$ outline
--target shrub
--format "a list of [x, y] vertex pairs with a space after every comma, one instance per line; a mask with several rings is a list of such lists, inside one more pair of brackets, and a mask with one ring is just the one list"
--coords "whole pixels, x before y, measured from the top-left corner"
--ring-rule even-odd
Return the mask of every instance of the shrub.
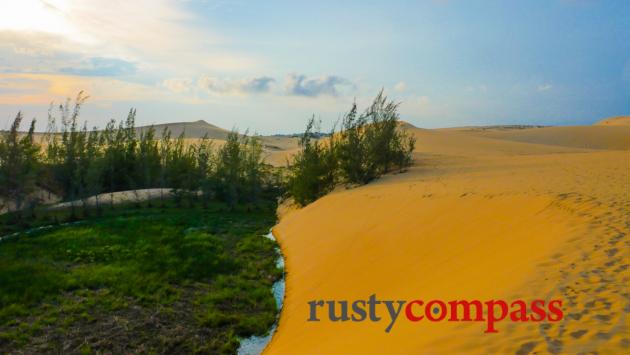
[[352, 184], [365, 184], [397, 167], [402, 170], [412, 163], [411, 155], [415, 146], [415, 138], [400, 129], [398, 109], [399, 104], [388, 100], [382, 90], [376, 97], [369, 108], [362, 114], [358, 115], [356, 103], [342, 121], [342, 128], [338, 145], [339, 169], [344, 182]]
[[[141, 207], [138, 189], [159, 188], [173, 188], [179, 207], [186, 200], [192, 205], [198, 198], [198, 191], [202, 193], [204, 207], [214, 198], [227, 202], [232, 209], [239, 203], [260, 203], [264, 200], [274, 201], [280, 192], [278, 176], [263, 162], [263, 149], [259, 138], [242, 135], [235, 131], [229, 132], [226, 144], [216, 149], [207, 137], [196, 143], [186, 143], [184, 133], [172, 140], [170, 131], [165, 127], [161, 137], [156, 137], [155, 129], [139, 130], [135, 125], [136, 109], [131, 109], [126, 119], [118, 122], [111, 120], [102, 132], [95, 129], [88, 131], [86, 124], [79, 124], [79, 114], [87, 97], [80, 91], [72, 107], [70, 100], [58, 106], [57, 117], [53, 105], [49, 110], [47, 131], [44, 137], [45, 149], [42, 154], [40, 146], [34, 142], [34, 120], [27, 134], [18, 132], [23, 117], [19, 112], [9, 132], [0, 132], [0, 201], [16, 212], [11, 216], [20, 217], [20, 209], [35, 205], [33, 199], [26, 200], [39, 187], [59, 195], [66, 201], [82, 200], [84, 218], [89, 215], [87, 199], [98, 194], [129, 190], [136, 192], [136, 206]], [[71, 206], [73, 220], [79, 217], [75, 213], [76, 206], [73, 202]], [[96, 199], [96, 209], [101, 215], [101, 201]], [[115, 204], [111, 193], [111, 206]]]
[[300, 151], [295, 157], [292, 166], [290, 167], [291, 173], [288, 182], [288, 193], [301, 205], [305, 205], [313, 201], [327, 193], [334, 187], [335, 181], [335, 172], [337, 163], [337, 159], [335, 151], [335, 138], [332, 134], [328, 143], [317, 140], [315, 134], [314, 130], [317, 126], [313, 116], [309, 121], [305, 131], [299, 141]]
[[400, 128], [399, 104], [387, 99], [382, 90], [364, 113], [359, 114], [356, 103], [352, 105], [350, 111], [343, 116], [341, 132], [337, 133], [333, 129], [327, 141], [317, 139], [318, 132], [313, 132], [319, 126], [315, 124], [314, 118], [310, 119], [299, 143], [300, 149], [289, 168], [290, 172], [287, 190], [299, 205], [305, 205], [328, 193], [338, 181], [348, 184], [366, 184], [396, 167], [401, 170], [411, 165], [413, 152], [415, 145], [415, 138]]

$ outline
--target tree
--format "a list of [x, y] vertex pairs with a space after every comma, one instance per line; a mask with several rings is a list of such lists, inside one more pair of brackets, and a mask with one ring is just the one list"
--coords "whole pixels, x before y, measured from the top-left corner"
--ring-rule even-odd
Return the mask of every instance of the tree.
[[60, 194], [65, 201], [71, 201], [72, 218], [77, 218], [75, 202], [78, 198], [82, 202], [84, 218], [90, 214], [89, 199], [94, 198], [97, 212], [101, 213], [100, 193], [110, 193], [112, 208], [115, 204], [114, 191], [134, 190], [136, 202], [140, 207], [139, 190], [160, 186], [162, 203], [164, 207], [163, 189], [171, 187], [179, 204], [187, 198], [191, 206], [196, 202], [200, 190], [205, 207], [213, 197], [226, 202], [232, 207], [241, 202], [257, 203], [271, 187], [276, 194], [278, 181], [263, 161], [263, 148], [259, 138], [242, 135], [235, 131], [229, 133], [226, 144], [217, 149], [207, 137], [195, 143], [186, 142], [184, 132], [175, 140], [171, 139], [171, 132], [166, 127], [160, 139], [155, 138], [155, 129], [151, 127], [138, 134], [135, 126], [136, 110], [132, 108], [124, 121], [110, 120], [103, 131], [88, 130], [85, 122], [79, 123], [80, 109], [88, 97], [80, 92], [73, 103], [70, 99], [57, 106], [51, 104], [44, 141], [47, 145], [42, 165], [39, 161], [39, 147], [33, 143], [34, 121], [28, 134], [19, 140], [18, 131], [22, 116], [18, 115], [11, 130], [0, 139], [0, 194], [7, 195], [21, 207], [27, 194], [34, 189], [35, 181], [46, 189]]
[[195, 153], [194, 145], [185, 146], [184, 133], [183, 131], [178, 138], [170, 145], [165, 165], [166, 171], [167, 181], [172, 189], [175, 196], [175, 202], [179, 205], [187, 198], [192, 204], [192, 195], [196, 194], [196, 190], [199, 187], [198, 182], [195, 178], [195, 170], [196, 170], [194, 153]]
[[[19, 128], [23, 119], [21, 112], [19, 112], [16, 117], [9, 131], [3, 134], [0, 140], [0, 195], [9, 201], [9, 210], [12, 202], [15, 211], [20, 211], [26, 201], [32, 203], [36, 200], [27, 201], [27, 197], [35, 191], [37, 174], [39, 163], [39, 158], [40, 146], [34, 142], [35, 119], [33, 120], [27, 133], [20, 139]], [[19, 220], [20, 214], [19, 212], [15, 215]]]
[[196, 160], [197, 174], [202, 195], [202, 204], [206, 209], [209, 201], [213, 198], [215, 185], [212, 177], [215, 173], [217, 165], [213, 142], [209, 140], [207, 134], [206, 134], [199, 143], [196, 148]]
[[243, 138], [243, 158], [241, 170], [243, 171], [243, 191], [242, 195], [244, 200], [254, 203], [260, 199], [265, 185], [264, 177], [266, 174], [264, 167], [263, 154], [263, 149], [260, 139], [256, 136], [248, 137]]
[[396, 166], [401, 170], [410, 165], [415, 144], [415, 138], [409, 135], [401, 129], [398, 111], [398, 103], [388, 100], [381, 90], [369, 108], [359, 115], [356, 102], [344, 116], [339, 134], [333, 129], [327, 142], [316, 139], [318, 135], [314, 130], [319, 127], [315, 123], [314, 118], [310, 119], [299, 143], [300, 150], [294, 158], [293, 163], [289, 168], [290, 174], [287, 185], [287, 192], [301, 205], [305, 205], [324, 195], [334, 187], [335, 183], [342, 182], [349, 184], [365, 184], [392, 170]]
[[301, 137], [299, 143], [300, 150], [294, 158], [293, 163], [289, 168], [290, 172], [287, 189], [290, 195], [293, 196], [297, 203], [301, 205], [305, 205], [328, 193], [334, 186], [336, 180], [335, 175], [337, 164], [336, 145], [335, 136], [333, 131], [327, 143], [321, 142], [317, 139], [315, 129], [320, 127], [316, 123], [314, 117], [311, 117], [307, 124], [306, 130]]
[[415, 139], [400, 128], [400, 120], [398, 112], [399, 104], [388, 99], [381, 90], [366, 111], [358, 116], [355, 103], [343, 120], [339, 144], [339, 165], [344, 182], [352, 184], [365, 184], [382, 175], [389, 172], [395, 166], [402, 170], [411, 164], [411, 157], [415, 144]]
[[227, 136], [226, 143], [219, 149], [218, 154], [216, 177], [217, 184], [216, 187], [219, 198], [228, 203], [231, 209], [238, 203], [242, 186], [242, 174], [243, 154], [239, 134], [233, 129]]
[[366, 115], [358, 115], [357, 104], [353, 103], [351, 110], [345, 115], [342, 121], [342, 129], [340, 133], [340, 141], [338, 147], [338, 154], [340, 171], [346, 182], [353, 183], [365, 183], [371, 179], [372, 172], [368, 171], [369, 157], [367, 153], [366, 131], [368, 128]]
[[155, 137], [155, 130], [152, 125], [146, 132], [143, 131], [140, 136], [140, 140], [138, 149], [138, 167], [140, 184], [142, 188], [149, 188], [156, 187], [160, 169], [160, 154], [158, 144], [158, 142]]
[[160, 162], [160, 175], [159, 180], [160, 192], [160, 199], [161, 207], [165, 207], [164, 190], [167, 186], [168, 172], [167, 166], [170, 158], [172, 145], [171, 140], [171, 133], [167, 125], [163, 130], [159, 146]]
[[[89, 134], [87, 138], [84, 157], [85, 161], [82, 165], [84, 170], [84, 190], [87, 196], [94, 196], [97, 214], [101, 214], [101, 207], [99, 198], [99, 194], [103, 191], [103, 183], [102, 179], [104, 167], [104, 161], [102, 157], [101, 142], [98, 132], [95, 127]], [[84, 200], [84, 206], [87, 214], [87, 205]]]
[[47, 146], [45, 163], [47, 168], [44, 176], [48, 179], [43, 179], [43, 185], [59, 194], [67, 201], [72, 201], [72, 208], [74, 217], [74, 200], [86, 196], [85, 185], [85, 175], [87, 170], [85, 152], [87, 141], [87, 131], [84, 126], [82, 130], [78, 129], [79, 125], [78, 119], [82, 105], [89, 98], [80, 91], [75, 100], [74, 105], [71, 110], [69, 98], [65, 103], [58, 106], [61, 124], [61, 134], [57, 134], [57, 118], [53, 115], [52, 104], [48, 117], [48, 125], [45, 140]]

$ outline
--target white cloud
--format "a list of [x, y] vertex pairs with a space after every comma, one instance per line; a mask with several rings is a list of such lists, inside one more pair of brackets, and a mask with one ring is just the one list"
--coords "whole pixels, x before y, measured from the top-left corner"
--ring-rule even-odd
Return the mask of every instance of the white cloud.
[[553, 87], [553, 85], [549, 83], [545, 83], [537, 86], [537, 91], [542, 92], [551, 90]]
[[[76, 33], [72, 25], [66, 20], [61, 12], [50, 2], [35, 0], [24, 0], [16, 1], [2, 0], [2, 10], [0, 13], [0, 30], [39, 32], [53, 33], [67, 36]], [[58, 1], [54, 1], [60, 5], [65, 5]]]
[[198, 87], [209, 92], [219, 94], [234, 94], [257, 93], [265, 93], [270, 91], [272, 85], [275, 81], [275, 79], [265, 76], [241, 79], [233, 80], [235, 79], [227, 79], [208, 76], [202, 76], [197, 80]]
[[407, 88], [406, 82], [402, 81], [395, 84], [394, 89], [395, 91], [400, 92], [404, 92]]
[[180, 93], [185, 92], [190, 90], [193, 83], [192, 79], [170, 78], [172, 79], [167, 79], [162, 82], [162, 86], [163, 86], [169, 90], [176, 93]]
[[290, 95], [312, 97], [323, 95], [336, 96], [340, 95], [341, 92], [346, 93], [355, 89], [357, 86], [347, 79], [333, 75], [329, 75], [317, 77], [309, 77], [292, 73], [287, 76], [285, 84], [286, 93]]
[[187, 10], [182, 2], [174, 0], [136, 0], [132, 1], [114, 0], [19, 0], [2, 6], [0, 13], [0, 47], [8, 45], [4, 38], [13, 38], [13, 55], [6, 58], [15, 68], [20, 66], [22, 56], [37, 56], [40, 60], [38, 67], [55, 67], [54, 58], [45, 57], [61, 53], [77, 62], [93, 57], [117, 59], [138, 64], [139, 69], [150, 75], [157, 73], [174, 75], [197, 75], [201, 72], [239, 71], [253, 68], [259, 63], [257, 59], [223, 49], [227, 39], [199, 26], [193, 24], [197, 15]]
[[428, 96], [420, 96], [416, 98], [418, 99], [417, 100], [418, 104], [423, 105], [428, 105], [430, 101]]

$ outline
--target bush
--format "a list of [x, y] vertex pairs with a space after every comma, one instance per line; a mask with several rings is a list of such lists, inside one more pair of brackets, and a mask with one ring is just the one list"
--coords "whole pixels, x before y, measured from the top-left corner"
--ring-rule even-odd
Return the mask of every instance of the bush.
[[415, 146], [415, 138], [409, 135], [399, 127], [398, 103], [388, 100], [382, 90], [374, 100], [370, 107], [362, 114], [358, 116], [356, 103], [344, 118], [338, 146], [338, 154], [340, 174], [344, 182], [352, 184], [365, 184], [392, 170], [393, 166], [402, 170], [413, 162], [411, 156]]
[[330, 138], [326, 141], [316, 139], [318, 132], [313, 132], [316, 127], [314, 118], [310, 119], [300, 141], [300, 151], [294, 158], [290, 171], [287, 190], [299, 205], [305, 205], [328, 193], [336, 183], [342, 182], [348, 184], [365, 184], [390, 171], [395, 167], [402, 170], [412, 164], [412, 155], [415, 145], [415, 138], [400, 129], [398, 109], [399, 104], [387, 99], [382, 90], [376, 97], [370, 107], [362, 114], [358, 113], [357, 104], [353, 105], [342, 121], [342, 128], [339, 133], [331, 132]]
[[[98, 194], [129, 190], [136, 191], [136, 206], [141, 206], [136, 190], [154, 188], [173, 188], [179, 207], [187, 200], [191, 206], [198, 199], [198, 191], [202, 193], [203, 205], [207, 207], [210, 200], [215, 198], [228, 203], [232, 210], [238, 203], [258, 204], [267, 200], [275, 201], [280, 192], [278, 178], [270, 168], [264, 164], [262, 144], [258, 138], [240, 134], [235, 131], [229, 133], [226, 144], [216, 149], [207, 137], [196, 143], [185, 142], [184, 132], [177, 138], [172, 140], [170, 132], [166, 127], [161, 136], [157, 138], [154, 127], [140, 131], [135, 125], [136, 109], [131, 109], [126, 119], [118, 123], [112, 119], [103, 130], [88, 130], [86, 124], [79, 124], [79, 114], [87, 97], [80, 91], [72, 107], [70, 100], [58, 106], [58, 118], [52, 105], [49, 111], [47, 131], [44, 137], [45, 151], [33, 140], [35, 120], [31, 124], [29, 132], [24, 135], [18, 131], [23, 117], [19, 112], [9, 132], [0, 132], [0, 201], [5, 201], [11, 209], [18, 211], [11, 216], [20, 217], [20, 210], [26, 208], [35, 209], [35, 200], [27, 198], [40, 188], [61, 196], [64, 201], [83, 200], [84, 218], [89, 214], [87, 198]], [[79, 218], [75, 213], [76, 206], [72, 204], [72, 219]], [[100, 201], [96, 199], [96, 210], [101, 213]], [[17, 217], [14, 224], [21, 221]]]
[[316, 127], [314, 116], [309, 121], [306, 129], [300, 140], [299, 145], [301, 150], [294, 158], [293, 164], [290, 168], [291, 172], [288, 183], [288, 193], [301, 205], [305, 205], [324, 195], [332, 189], [335, 183], [335, 173], [337, 162], [334, 145], [334, 137], [332, 134], [327, 144], [316, 139], [314, 129]]
[[36, 179], [38, 175], [39, 167], [39, 153], [40, 147], [34, 141], [34, 136], [35, 120], [32, 121], [28, 132], [20, 137], [19, 128], [23, 118], [22, 114], [18, 113], [9, 131], [5, 132], [0, 132], [0, 199], [6, 199], [8, 210], [14, 209], [18, 211], [15, 215], [16, 220], [11, 222], [19, 222], [21, 216], [20, 209], [27, 205], [33, 206], [37, 201], [32, 198], [28, 200], [30, 194], [34, 193], [36, 186]]

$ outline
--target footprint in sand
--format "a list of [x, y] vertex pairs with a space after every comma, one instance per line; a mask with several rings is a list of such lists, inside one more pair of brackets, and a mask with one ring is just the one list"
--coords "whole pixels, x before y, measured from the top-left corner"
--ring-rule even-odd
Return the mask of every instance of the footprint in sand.
[[575, 331], [570, 333], [570, 334], [573, 338], [578, 339], [582, 337], [582, 336], [588, 332], [588, 330], [586, 330], [582, 329], [582, 330]]
[[612, 334], [611, 333], [603, 332], [599, 332], [594, 336], [598, 339], [609, 340], [612, 336]]
[[530, 353], [535, 347], [538, 344], [535, 342], [526, 342], [528, 343], [523, 343], [520, 347], [516, 352], [516, 355], [526, 355]]
[[614, 248], [606, 250], [607, 255], [610, 257], [612, 257], [617, 254], [618, 250], [617, 248]]

